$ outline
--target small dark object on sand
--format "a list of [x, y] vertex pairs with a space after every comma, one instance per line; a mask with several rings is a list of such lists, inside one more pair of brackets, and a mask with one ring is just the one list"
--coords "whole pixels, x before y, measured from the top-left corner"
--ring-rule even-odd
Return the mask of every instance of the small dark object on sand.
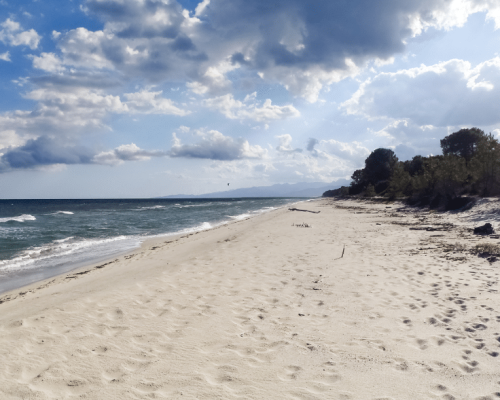
[[474, 234], [483, 235], [490, 235], [495, 233], [495, 232], [491, 224], [490, 223], [486, 223], [485, 225], [475, 228], [474, 229]]
[[320, 211], [316, 211], [306, 210], [294, 208], [289, 208], [289, 211], [299, 211], [304, 212], [317, 213], [315, 214], [320, 213]]

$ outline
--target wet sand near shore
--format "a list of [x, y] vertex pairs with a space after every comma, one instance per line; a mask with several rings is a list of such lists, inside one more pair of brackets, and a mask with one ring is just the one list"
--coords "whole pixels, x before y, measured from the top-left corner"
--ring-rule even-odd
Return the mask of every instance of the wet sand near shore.
[[500, 244], [499, 238], [473, 235], [471, 228], [489, 221], [498, 229], [498, 200], [486, 201], [464, 213], [438, 213], [409, 209], [397, 203], [321, 200], [297, 204], [297, 208], [320, 213], [290, 211], [285, 208], [207, 231], [145, 243], [140, 250], [0, 296], [0, 398], [5, 399], [319, 399], [500, 399], [500, 299], [498, 283], [500, 264], [472, 254], [469, 250], [480, 243]]

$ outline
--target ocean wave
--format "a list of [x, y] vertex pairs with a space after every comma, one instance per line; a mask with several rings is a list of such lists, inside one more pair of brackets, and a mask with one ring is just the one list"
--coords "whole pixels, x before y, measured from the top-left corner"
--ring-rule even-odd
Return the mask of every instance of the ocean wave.
[[210, 203], [194, 204], [183, 204], [185, 205], [178, 204], [173, 205], [177, 208], [182, 208], [199, 207], [207, 207], [213, 205], [213, 204], [211, 201]]
[[54, 243], [63, 243], [68, 241], [74, 238], [73, 236], [69, 237], [66, 237], [68, 238], [58, 240], [54, 240]]
[[233, 216], [228, 216], [234, 220], [242, 220], [246, 218], [251, 217], [251, 214], [243, 214], [239, 215]]
[[165, 206], [159, 205], [154, 205], [156, 206], [143, 207], [139, 207], [141, 208], [137, 209], [138, 211], [145, 210], [161, 209], [165, 208]]
[[119, 237], [95, 239], [76, 239], [73, 237], [52, 241], [52, 242], [41, 246], [28, 249], [22, 252], [12, 259], [0, 261], [0, 271], [6, 271], [24, 268], [31, 268], [39, 266], [44, 266], [49, 263], [54, 264], [58, 260], [61, 262], [73, 262], [78, 261], [79, 256], [83, 256], [83, 258], [88, 258], [88, 251], [90, 247], [94, 256], [112, 249], [111, 243], [123, 242], [127, 239], [133, 240], [135, 245], [141, 244], [138, 238], [127, 236], [117, 236]]
[[73, 215], [74, 213], [75, 212], [65, 211], [56, 211], [58, 212], [54, 212], [53, 215], [62, 214], [69, 215]]
[[204, 222], [201, 224], [191, 228], [187, 228], [177, 233], [188, 233], [197, 232], [210, 229], [214, 226], [213, 225], [207, 222]]
[[16, 217], [12, 217], [0, 218], [0, 223], [11, 221], [15, 221], [19, 222], [30, 221], [36, 220], [37, 219], [33, 216], [29, 214], [24, 214]]

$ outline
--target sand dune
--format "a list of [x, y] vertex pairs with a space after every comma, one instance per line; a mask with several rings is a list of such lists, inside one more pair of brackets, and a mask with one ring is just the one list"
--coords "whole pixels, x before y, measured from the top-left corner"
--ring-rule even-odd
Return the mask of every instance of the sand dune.
[[299, 204], [299, 208], [322, 212], [318, 214], [277, 210], [264, 215], [184, 237], [147, 243], [142, 249], [104, 265], [92, 266], [0, 297], [0, 399], [304, 399], [500, 399], [500, 300], [498, 284], [499, 266], [466, 251], [477, 243], [500, 243], [498, 239], [475, 237], [469, 229], [486, 219], [498, 229], [497, 201], [489, 201], [463, 215], [416, 212], [394, 205], [344, 201], [323, 200]]

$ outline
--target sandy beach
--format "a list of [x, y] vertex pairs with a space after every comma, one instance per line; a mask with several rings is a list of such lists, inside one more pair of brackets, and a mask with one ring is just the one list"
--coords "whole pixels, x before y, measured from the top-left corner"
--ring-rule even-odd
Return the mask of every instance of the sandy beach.
[[464, 213], [437, 213], [407, 208], [399, 204], [323, 199], [295, 205], [317, 213], [290, 211], [285, 208], [202, 232], [145, 243], [141, 249], [107, 262], [94, 265], [0, 296], [0, 399], [339, 399], [397, 400], [402, 399], [500, 399], [500, 299], [498, 283], [500, 264], [472, 254], [468, 250], [479, 243], [500, 243], [499, 238], [474, 236], [470, 228], [490, 221], [497, 230], [500, 208], [498, 200], [481, 200], [481, 204]]

